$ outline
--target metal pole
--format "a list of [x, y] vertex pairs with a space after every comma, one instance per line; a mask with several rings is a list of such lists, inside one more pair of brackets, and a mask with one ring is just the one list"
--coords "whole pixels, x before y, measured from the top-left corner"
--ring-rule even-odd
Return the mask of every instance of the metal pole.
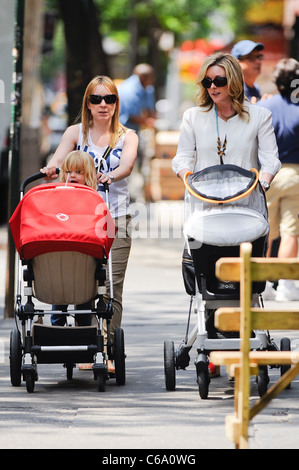
[[[9, 164], [9, 181], [8, 204], [8, 217], [9, 219], [18, 204], [20, 145], [21, 111], [22, 105], [21, 101], [22, 89], [23, 48], [24, 24], [25, 0], [15, 0], [15, 35], [13, 53], [13, 68], [12, 83], [13, 87], [12, 91], [11, 110], [10, 135]], [[5, 310], [4, 314], [5, 318], [14, 317], [14, 296], [15, 274], [15, 249], [13, 240], [8, 227], [8, 238], [7, 261], [6, 280], [5, 303]]]

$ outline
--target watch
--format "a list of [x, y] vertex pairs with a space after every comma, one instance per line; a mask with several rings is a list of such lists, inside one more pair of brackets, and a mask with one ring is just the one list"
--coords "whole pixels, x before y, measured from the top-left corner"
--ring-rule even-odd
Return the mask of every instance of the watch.
[[114, 176], [113, 175], [109, 175], [109, 177], [112, 183], [114, 180]]
[[270, 188], [270, 184], [268, 182], [261, 180], [260, 183], [263, 188], [265, 191], [265, 192]]

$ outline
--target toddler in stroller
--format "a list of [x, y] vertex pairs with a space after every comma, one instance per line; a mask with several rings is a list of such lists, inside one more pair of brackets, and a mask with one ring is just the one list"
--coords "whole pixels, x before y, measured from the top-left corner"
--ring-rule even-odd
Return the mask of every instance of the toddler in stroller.
[[[215, 262], [222, 257], [239, 257], [239, 245], [246, 240], [253, 243], [253, 256], [262, 257], [266, 255], [269, 227], [267, 217], [267, 210], [264, 192], [258, 180], [258, 173], [255, 169], [248, 171], [234, 165], [217, 165], [193, 174], [186, 174], [185, 182], [193, 209], [185, 221], [184, 232], [187, 246], [183, 255], [183, 276], [187, 293], [196, 299], [197, 324], [189, 335], [190, 308], [186, 336], [176, 352], [172, 341], [165, 341], [164, 346], [164, 357], [166, 388], [170, 390], [175, 389], [175, 369], [185, 369], [189, 364], [189, 351], [195, 343], [197, 351], [196, 366], [197, 381], [201, 398], [207, 398], [210, 380], [209, 373], [209, 352], [213, 350], [240, 350], [240, 341], [237, 334], [217, 331], [214, 324], [214, 314], [218, 307], [239, 306], [239, 283], [221, 282], [215, 277]], [[277, 349], [266, 331], [257, 331], [252, 334], [251, 349]], [[265, 288], [265, 283], [254, 283], [252, 301], [254, 306], [260, 306], [261, 294]], [[264, 393], [268, 383], [268, 377], [264, 370], [257, 379], [260, 394]]]
[[[96, 190], [97, 186], [96, 173], [93, 160], [91, 156], [85, 152], [78, 150], [74, 150], [67, 155], [63, 163], [59, 173], [59, 181], [67, 183], [76, 183], [89, 186]], [[80, 326], [90, 326], [92, 319], [90, 314], [76, 314], [75, 316], [76, 324]], [[57, 314], [51, 314], [51, 323], [55, 326], [64, 326], [67, 319], [67, 315]], [[91, 302], [87, 302], [75, 306], [76, 310], [84, 310], [92, 308]], [[67, 305], [53, 305], [52, 310], [59, 310], [67, 312]]]
[[[115, 381], [120, 385], [125, 384], [125, 360], [123, 331], [119, 328], [115, 335], [113, 345], [110, 340], [109, 326], [113, 313], [113, 300], [112, 295], [108, 304], [104, 302], [103, 297], [105, 293], [106, 266], [116, 231], [114, 223], [106, 204], [96, 190], [79, 182], [82, 173], [74, 175], [70, 171], [67, 183], [42, 184], [31, 189], [24, 195], [25, 186], [40, 178], [44, 178], [44, 173], [38, 173], [27, 178], [22, 184], [20, 190], [20, 202], [9, 222], [14, 241], [20, 258], [19, 263], [15, 314], [17, 327], [11, 331], [10, 350], [10, 366], [11, 382], [13, 386], [19, 386], [23, 377], [28, 392], [33, 392], [37, 376], [37, 364], [62, 363], [66, 368], [68, 380], [72, 378], [73, 370], [76, 363], [93, 363], [93, 372], [99, 391], [105, 391], [105, 382], [110, 377], [107, 366], [108, 360], [115, 360]], [[97, 324], [86, 326], [53, 326], [34, 322], [34, 318], [49, 315], [66, 315], [61, 309], [51, 310], [36, 308], [33, 302], [34, 298], [43, 303], [59, 306], [75, 306], [67, 310], [67, 315], [91, 318], [92, 314], [98, 319]], [[22, 277], [25, 285], [23, 289], [27, 302], [22, 304]], [[107, 340], [103, 335], [103, 322], [107, 323]], [[91, 157], [84, 152], [85, 160]], [[81, 306], [79, 311], [75, 305]], [[87, 308], [81, 309], [84, 304]]]

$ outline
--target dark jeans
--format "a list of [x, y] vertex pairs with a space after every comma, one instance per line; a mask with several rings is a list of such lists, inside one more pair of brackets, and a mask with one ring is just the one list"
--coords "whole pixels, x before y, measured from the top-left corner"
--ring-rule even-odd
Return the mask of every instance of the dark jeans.
[[[76, 323], [77, 321], [78, 326], [89, 326], [91, 325], [92, 315], [90, 314], [76, 314], [75, 317]], [[63, 326], [66, 324], [66, 320], [67, 316], [63, 314], [52, 314], [51, 317], [51, 324], [54, 326]], [[91, 302], [86, 302], [86, 303], [78, 305], [75, 306], [76, 310], [91, 310], [92, 307]], [[51, 310], [61, 310], [65, 312], [67, 312], [68, 305], [53, 305]]]

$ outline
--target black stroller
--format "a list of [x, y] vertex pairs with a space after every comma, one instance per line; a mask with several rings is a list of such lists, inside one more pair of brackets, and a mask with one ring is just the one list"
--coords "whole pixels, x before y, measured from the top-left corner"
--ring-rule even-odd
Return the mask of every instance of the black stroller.
[[[166, 390], [174, 390], [176, 386], [176, 370], [188, 368], [190, 360], [189, 352], [194, 344], [197, 350], [197, 357], [195, 361], [197, 380], [200, 397], [204, 399], [208, 397], [210, 380], [209, 373], [209, 352], [213, 350], [240, 350], [239, 334], [221, 332], [214, 327], [214, 313], [220, 307], [230, 307], [239, 306], [239, 283], [218, 281], [215, 274], [215, 264], [218, 259], [224, 257], [238, 257], [240, 243], [247, 241], [253, 243], [253, 257], [262, 257], [266, 256], [269, 227], [268, 223], [266, 202], [263, 190], [258, 180], [258, 173], [255, 169], [248, 171], [233, 165], [217, 165], [193, 174], [187, 174], [185, 181], [190, 205], [192, 209], [184, 224], [184, 233], [186, 241], [182, 263], [183, 277], [186, 291], [191, 297], [186, 334], [183, 341], [175, 351], [173, 341], [164, 341], [164, 365]], [[267, 331], [252, 332], [251, 350], [278, 350]], [[265, 283], [259, 281], [252, 286], [252, 306], [262, 306], [262, 293], [265, 288]], [[260, 369], [257, 381], [260, 397], [266, 392], [269, 380], [267, 365]], [[194, 309], [197, 316], [197, 323], [190, 333], [190, 319], [194, 301], [195, 305]], [[285, 341], [283, 346], [289, 350], [290, 344]]]
[[[11, 230], [19, 256], [19, 263], [15, 312], [16, 326], [11, 332], [10, 345], [10, 367], [11, 385], [20, 387], [23, 377], [28, 392], [34, 392], [35, 383], [38, 379], [37, 364], [62, 363], [66, 369], [67, 379], [72, 380], [75, 363], [91, 363], [94, 377], [99, 391], [104, 391], [106, 382], [112, 375], [108, 373], [107, 360], [115, 360], [115, 378], [118, 385], [125, 384], [125, 366], [124, 333], [121, 328], [116, 329], [113, 345], [110, 336], [110, 323], [113, 313], [113, 286], [111, 256], [111, 247], [115, 236], [116, 230], [107, 205], [96, 191], [90, 187], [77, 184], [56, 183], [39, 185], [31, 189], [24, 195], [25, 187], [30, 183], [45, 176], [41, 172], [26, 178], [20, 187], [20, 201], [9, 222]], [[50, 314], [66, 315], [67, 318], [88, 315], [93, 318], [91, 326], [79, 326], [75, 323], [71, 326], [49, 326], [42, 321]], [[110, 298], [108, 303], [104, 301], [107, 262], [109, 266]], [[55, 306], [48, 310], [34, 307], [34, 299]], [[105, 321], [107, 325], [107, 337], [104, 341], [103, 327]], [[25, 297], [25, 304], [22, 300], [22, 291]]]

